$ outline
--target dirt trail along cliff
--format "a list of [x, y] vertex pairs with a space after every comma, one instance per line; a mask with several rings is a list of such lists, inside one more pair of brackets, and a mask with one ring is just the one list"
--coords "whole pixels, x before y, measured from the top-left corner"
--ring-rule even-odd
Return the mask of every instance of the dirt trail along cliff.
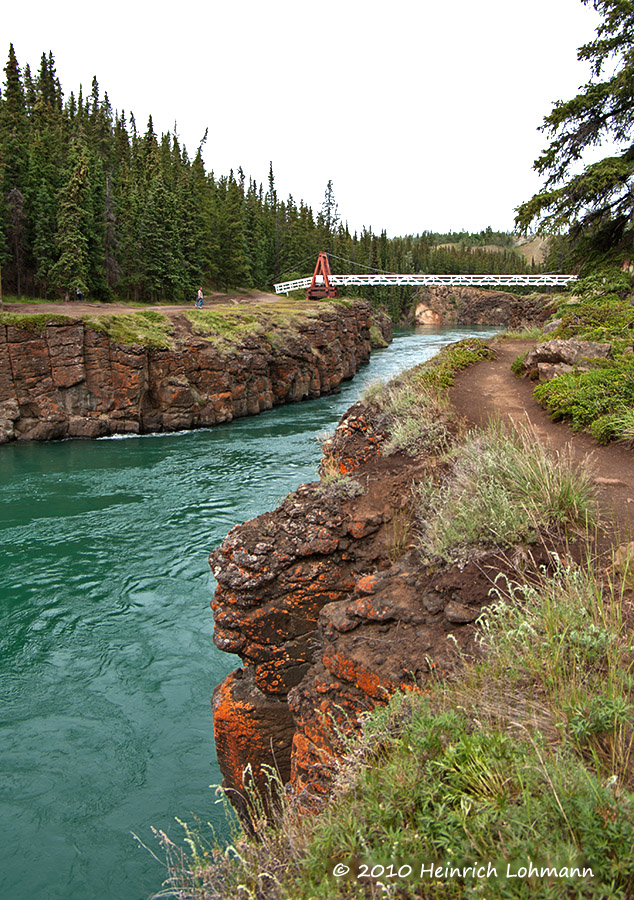
[[533, 347], [533, 341], [508, 340], [495, 343], [496, 360], [478, 363], [459, 374], [451, 391], [452, 404], [467, 421], [475, 425], [485, 425], [492, 417], [511, 420], [517, 424], [528, 423], [534, 430], [536, 437], [545, 445], [556, 451], [562, 451], [569, 446], [574, 459], [581, 465], [590, 464], [593, 468], [595, 484], [605, 521], [612, 520], [617, 532], [617, 540], [623, 540], [634, 532], [634, 458], [630, 447], [621, 444], [599, 445], [593, 437], [585, 433], [573, 433], [566, 423], [553, 421], [532, 395], [534, 383], [527, 378], [519, 379], [512, 373], [510, 365], [517, 357]]

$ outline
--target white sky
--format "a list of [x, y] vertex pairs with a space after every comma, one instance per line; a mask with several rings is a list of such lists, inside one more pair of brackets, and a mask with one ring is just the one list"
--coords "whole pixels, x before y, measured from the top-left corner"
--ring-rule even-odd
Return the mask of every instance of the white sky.
[[36, 73], [42, 51], [52, 50], [65, 96], [82, 85], [88, 94], [94, 74], [116, 110], [132, 111], [142, 132], [151, 113], [158, 133], [175, 127], [192, 156], [208, 126], [205, 163], [219, 175], [240, 167], [265, 185], [272, 159], [279, 197], [303, 198], [316, 211], [320, 208], [328, 179], [332, 179], [339, 211], [352, 230], [365, 226], [394, 235], [434, 230], [512, 229], [515, 208], [542, 186], [531, 166], [547, 141], [537, 129], [556, 99], [568, 99], [587, 78], [587, 69], [575, 59], [577, 47], [593, 37], [599, 17], [579, 0], [437, 0], [325, 0], [311, 5], [293, 0], [212, 0], [197, 4], [184, 0], [179, 5], [133, 0], [91, 4], [83, 0], [31, 0], [29, 4], [4, 3], [1, 22], [0, 65], [4, 69], [11, 41], [23, 70], [27, 62]]

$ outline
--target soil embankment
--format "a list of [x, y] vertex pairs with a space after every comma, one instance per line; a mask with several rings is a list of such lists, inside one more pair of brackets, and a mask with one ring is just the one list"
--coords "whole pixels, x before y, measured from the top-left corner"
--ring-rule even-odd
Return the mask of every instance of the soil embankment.
[[[181, 308], [165, 308], [144, 311], [87, 305], [82, 319], [77, 305], [33, 307], [31, 316], [22, 304], [17, 312], [6, 307], [0, 323], [0, 443], [15, 440], [46, 440], [66, 438], [93, 438], [111, 434], [160, 432], [206, 427], [261, 412], [275, 406], [337, 391], [342, 380], [352, 377], [371, 352], [371, 328], [382, 330], [384, 338], [391, 339], [391, 326], [386, 316], [378, 319], [364, 302], [313, 305], [303, 311], [301, 302], [278, 313], [273, 302], [262, 305], [259, 299], [241, 319], [213, 308], [194, 318]], [[161, 322], [163, 346], [153, 346], [151, 340], [117, 339], [109, 329], [133, 318], [135, 313], [151, 325]]]

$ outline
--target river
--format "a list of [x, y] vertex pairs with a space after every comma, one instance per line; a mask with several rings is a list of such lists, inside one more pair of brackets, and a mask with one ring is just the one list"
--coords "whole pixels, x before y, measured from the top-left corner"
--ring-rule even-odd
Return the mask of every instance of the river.
[[144, 900], [159, 889], [165, 874], [159, 862], [133, 838], [133, 833], [159, 854], [152, 825], [180, 841], [181, 831], [175, 820], [211, 822], [221, 839], [228, 828], [212, 787], [221, 780], [214, 753], [210, 698], [214, 687], [240, 660], [214, 648], [209, 603], [215, 585], [206, 559], [232, 526], [269, 509], [300, 483], [315, 480], [321, 450], [315, 435], [329, 431], [370, 382], [386, 378], [435, 354], [444, 344], [467, 336], [492, 334], [492, 329], [464, 327], [398, 333], [391, 347], [374, 353], [369, 364], [337, 395], [288, 406], [208, 430], [174, 434], [37, 444], [11, 444], [0, 447], [0, 816], [4, 836], [0, 846], [0, 896], [12, 900]]

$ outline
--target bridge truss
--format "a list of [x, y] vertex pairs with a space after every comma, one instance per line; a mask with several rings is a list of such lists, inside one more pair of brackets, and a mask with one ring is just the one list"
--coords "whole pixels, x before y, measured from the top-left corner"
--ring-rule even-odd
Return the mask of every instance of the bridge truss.
[[397, 274], [392, 273], [337, 275], [331, 273], [327, 255], [320, 252], [315, 272], [311, 276], [275, 284], [275, 291], [279, 294], [306, 288], [308, 298], [331, 296], [337, 296], [340, 287], [352, 286], [381, 285], [437, 286], [446, 285], [480, 287], [539, 286], [564, 286], [576, 280], [576, 276], [551, 273], [531, 274], [514, 274], [510, 275], [492, 274], [469, 275], [465, 274], [445, 275], [423, 273]]

